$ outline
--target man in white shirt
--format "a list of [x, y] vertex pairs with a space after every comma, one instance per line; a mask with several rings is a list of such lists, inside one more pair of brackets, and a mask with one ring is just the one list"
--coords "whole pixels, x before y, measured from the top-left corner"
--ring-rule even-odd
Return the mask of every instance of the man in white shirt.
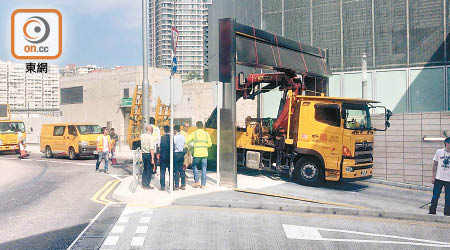
[[145, 129], [146, 131], [141, 136], [141, 140], [142, 158], [144, 167], [142, 177], [142, 187], [145, 189], [153, 189], [153, 188], [150, 184], [155, 165], [154, 154], [155, 150], [154, 139], [152, 135], [153, 130], [151, 125], [146, 125]]
[[433, 159], [432, 183], [434, 184], [433, 191], [433, 195], [430, 206], [429, 210], [429, 214], [436, 214], [436, 210], [439, 198], [443, 187], [445, 187], [445, 200], [444, 215], [450, 216], [450, 137], [447, 137], [444, 141], [445, 148], [438, 149]]
[[[185, 190], [185, 184], [186, 186], [185, 180], [186, 178], [185, 171], [183, 168], [184, 155], [185, 137], [181, 134], [179, 125], [175, 125], [174, 128], [175, 133], [176, 133], [174, 137], [174, 180], [175, 188], [173, 189], [177, 190], [180, 189]], [[179, 183], [181, 177], [181, 186], [180, 188]]]
[[104, 172], [109, 175], [108, 169], [108, 165], [109, 155], [111, 152], [112, 146], [110, 137], [108, 133], [108, 129], [104, 126], [102, 129], [102, 135], [98, 136], [97, 139], [97, 148], [98, 156], [96, 166], [96, 172], [98, 172], [102, 160], [104, 160]]

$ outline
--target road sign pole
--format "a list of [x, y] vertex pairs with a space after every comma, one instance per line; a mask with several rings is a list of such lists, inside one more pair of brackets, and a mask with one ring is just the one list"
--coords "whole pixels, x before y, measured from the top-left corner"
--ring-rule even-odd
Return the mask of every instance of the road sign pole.
[[[169, 170], [170, 175], [169, 179], [170, 183], [170, 194], [172, 194], [173, 190], [173, 184], [174, 164], [174, 131], [173, 126], [174, 128], [173, 119], [174, 107], [173, 102], [174, 104], [173, 91], [173, 84], [172, 79], [173, 71], [171, 66], [171, 71], [169, 81], [170, 79], [170, 172]], [[173, 57], [173, 50], [172, 52], [172, 59]]]

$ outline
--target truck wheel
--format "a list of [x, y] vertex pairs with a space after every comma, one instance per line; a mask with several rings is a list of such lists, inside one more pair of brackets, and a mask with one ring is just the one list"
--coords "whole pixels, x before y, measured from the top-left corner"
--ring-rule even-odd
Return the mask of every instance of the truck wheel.
[[77, 159], [77, 157], [73, 148], [71, 147], [70, 146], [68, 153], [69, 159], [72, 160], [73, 160]]
[[293, 172], [293, 176], [296, 181], [300, 184], [310, 186], [316, 186], [322, 183], [323, 179], [323, 168], [320, 162], [317, 158], [313, 157], [303, 157], [298, 160], [295, 165], [295, 168]]
[[52, 158], [53, 156], [50, 146], [46, 146], [45, 151], [45, 157], [48, 158]]

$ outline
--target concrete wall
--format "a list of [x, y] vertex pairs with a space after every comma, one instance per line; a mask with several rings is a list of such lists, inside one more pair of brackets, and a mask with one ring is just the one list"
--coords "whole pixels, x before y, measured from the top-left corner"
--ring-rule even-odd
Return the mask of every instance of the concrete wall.
[[[120, 136], [121, 142], [125, 142], [127, 131], [128, 117], [124, 109], [120, 107], [120, 102], [123, 97], [123, 90], [128, 88], [130, 97], [132, 98], [136, 84], [141, 84], [142, 80], [142, 67], [125, 67], [108, 71], [92, 72], [88, 74], [64, 77], [60, 78], [60, 88], [83, 86], [83, 103], [77, 104], [62, 104], [60, 107], [62, 113], [61, 122], [83, 122], [99, 124], [101, 126], [107, 126], [107, 122], [111, 121], [112, 126]], [[169, 71], [162, 69], [149, 69], [149, 82], [156, 82], [161, 81], [169, 76]]]
[[[391, 117], [391, 127], [385, 132], [376, 132], [375, 137], [374, 160], [374, 178], [426, 186], [431, 186], [432, 167], [433, 157], [437, 149], [444, 147], [443, 142], [427, 142], [423, 141], [423, 137], [443, 137], [443, 131], [450, 131], [450, 112], [434, 112], [420, 113], [396, 114]], [[373, 122], [375, 127], [380, 127], [384, 121], [383, 116], [375, 116]]]
[[52, 123], [56, 123], [60, 122], [60, 121], [59, 117], [25, 117], [12, 115], [12, 119], [22, 120], [24, 122], [26, 130], [27, 136], [27, 143], [39, 143], [41, 129], [43, 124]]
[[[175, 106], [174, 118], [191, 118], [194, 126], [196, 121], [202, 121], [204, 122], [208, 119], [215, 107], [216, 97], [216, 91], [215, 83], [208, 82], [206, 83], [183, 83], [183, 96], [179, 104]], [[238, 126], [245, 126], [245, 117], [249, 116], [256, 117], [257, 111], [257, 104], [256, 100], [246, 100], [240, 99], [236, 104], [236, 120]]]

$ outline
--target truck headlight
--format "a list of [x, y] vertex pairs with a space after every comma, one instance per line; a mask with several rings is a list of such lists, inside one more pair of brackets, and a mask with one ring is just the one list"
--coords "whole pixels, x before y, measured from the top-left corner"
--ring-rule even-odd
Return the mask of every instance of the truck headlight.
[[81, 146], [88, 146], [88, 142], [84, 141], [80, 141], [79, 144]]
[[351, 167], [346, 167], [346, 172], [352, 172], [355, 170]]
[[0, 145], [3, 145], [3, 141], [1, 139], [0, 141]]

